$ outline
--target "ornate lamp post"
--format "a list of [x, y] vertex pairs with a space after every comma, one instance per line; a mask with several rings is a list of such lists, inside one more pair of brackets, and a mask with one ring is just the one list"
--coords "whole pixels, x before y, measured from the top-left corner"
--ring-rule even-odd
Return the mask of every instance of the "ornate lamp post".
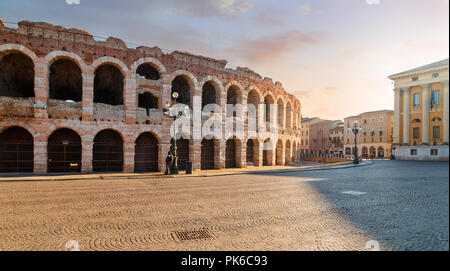
[[361, 127], [358, 127], [358, 125], [357, 121], [355, 121], [353, 126], [352, 131], [355, 135], [355, 142], [354, 155], [354, 159], [353, 163], [356, 165], [357, 164], [359, 164], [358, 154], [357, 141], [357, 136], [359, 132], [361, 129]]
[[[174, 99], [174, 103], [172, 106], [169, 102], [162, 110], [164, 115], [169, 118], [174, 120], [175, 122], [178, 117], [182, 116], [182, 111], [181, 113], [180, 111], [178, 115], [174, 114], [171, 114], [171, 112], [176, 104], [177, 104], [177, 101], [176, 101], [179, 96], [178, 92], [173, 92], [172, 95], [173, 101]], [[176, 128], [174, 124], [174, 145], [173, 149], [174, 153], [174, 159], [172, 165], [171, 164], [170, 174], [178, 174], [179, 172], [177, 159], [178, 161], [177, 152], [177, 143]]]

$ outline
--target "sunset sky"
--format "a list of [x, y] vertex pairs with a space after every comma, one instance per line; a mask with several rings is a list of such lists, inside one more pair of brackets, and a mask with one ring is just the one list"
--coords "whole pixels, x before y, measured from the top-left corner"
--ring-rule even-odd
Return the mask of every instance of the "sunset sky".
[[17, 22], [25, 20], [46, 22], [85, 30], [95, 35], [107, 37], [114, 36], [129, 42], [150, 46], [158, 46], [167, 50], [181, 50], [229, 61], [231, 67], [246, 66], [260, 74], [281, 82], [287, 91], [296, 95], [302, 102], [302, 116], [338, 119], [372, 110], [393, 109], [393, 85], [387, 76], [405, 70], [448, 58], [449, 46], [449, 0], [236, 0], [135, 0], [131, 1], [115, 0], [79, 0], [79, 4], [68, 5], [65, 0], [0, 0], [0, 17], [6, 22]]

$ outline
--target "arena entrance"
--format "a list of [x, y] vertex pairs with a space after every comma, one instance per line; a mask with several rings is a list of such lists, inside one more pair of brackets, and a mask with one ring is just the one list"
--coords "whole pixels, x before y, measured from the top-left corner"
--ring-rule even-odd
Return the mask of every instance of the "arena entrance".
[[201, 143], [201, 169], [204, 170], [208, 170], [213, 169], [215, 168], [214, 159], [215, 148], [214, 143], [214, 139], [210, 139], [210, 140], [203, 139]]
[[135, 164], [134, 168], [135, 172], [158, 172], [158, 141], [154, 135], [148, 132], [144, 132], [138, 137], [135, 142]]
[[72, 130], [63, 128], [65, 129], [60, 129], [52, 133], [48, 140], [47, 153], [48, 151], [48, 172], [81, 172], [81, 154], [82, 150], [81, 139], [77, 133]]
[[93, 171], [98, 172], [119, 172], [123, 171], [123, 142], [120, 134], [112, 130], [104, 130], [99, 132], [94, 139], [93, 152]]
[[23, 128], [15, 126], [7, 129], [0, 134], [0, 173], [22, 173], [33, 172], [33, 158], [34, 148], [33, 137], [28, 131]]
[[228, 139], [226, 143], [225, 167], [228, 168], [236, 168], [236, 143], [234, 139]]

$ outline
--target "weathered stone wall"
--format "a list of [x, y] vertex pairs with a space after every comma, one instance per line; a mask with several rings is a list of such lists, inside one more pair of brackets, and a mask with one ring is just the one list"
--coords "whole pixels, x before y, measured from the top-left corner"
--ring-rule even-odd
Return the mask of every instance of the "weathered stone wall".
[[[137, 137], [144, 132], [151, 132], [157, 137], [159, 144], [159, 168], [163, 171], [165, 155], [169, 149], [170, 135], [170, 120], [163, 118], [157, 109], [151, 109], [147, 115], [138, 105], [138, 95], [148, 91], [157, 98], [159, 110], [169, 101], [173, 80], [179, 75], [188, 82], [190, 97], [201, 96], [203, 85], [209, 82], [215, 89], [217, 102], [224, 112], [228, 88], [236, 89], [237, 100], [246, 106], [249, 91], [255, 92], [260, 104], [268, 95], [273, 104], [283, 104], [283, 112], [277, 115], [281, 117], [279, 133], [283, 146], [289, 141], [291, 152], [298, 150], [300, 139], [299, 131], [301, 106], [299, 100], [284, 90], [281, 83], [265, 78], [247, 68], [230, 69], [226, 67], [227, 62], [184, 52], [163, 53], [159, 47], [146, 47], [128, 48], [121, 39], [109, 38], [103, 42], [95, 41], [92, 35], [82, 30], [70, 29], [45, 23], [20, 22], [17, 29], [0, 27], [0, 57], [12, 53], [20, 53], [32, 60], [34, 67], [34, 98], [26, 99], [0, 97], [0, 132], [15, 125], [25, 128], [34, 136], [35, 173], [46, 172], [47, 158], [47, 140], [51, 133], [60, 128], [69, 128], [77, 132], [82, 139], [82, 172], [92, 171], [92, 153], [93, 139], [97, 133], [104, 129], [112, 129], [120, 133], [124, 141], [124, 171], [134, 171], [134, 144]], [[69, 103], [49, 99], [49, 77], [51, 64], [59, 59], [68, 59], [80, 68], [82, 80], [82, 93], [81, 102]], [[123, 77], [123, 105], [110, 105], [94, 102], [95, 72], [103, 64], [111, 65], [118, 69]], [[194, 165], [194, 169], [200, 169], [201, 141], [190, 139], [190, 158]], [[225, 163], [225, 139], [215, 140], [215, 162], [217, 168], [223, 168]], [[136, 73], [137, 68], [144, 63], [152, 65], [159, 73], [160, 79], [156, 80], [146, 79]], [[246, 167], [246, 140], [237, 143], [236, 164], [241, 167]], [[262, 166], [263, 146], [262, 142], [257, 144], [256, 165]], [[270, 160], [274, 165], [276, 154]], [[286, 108], [290, 108], [290, 114], [286, 113]]]

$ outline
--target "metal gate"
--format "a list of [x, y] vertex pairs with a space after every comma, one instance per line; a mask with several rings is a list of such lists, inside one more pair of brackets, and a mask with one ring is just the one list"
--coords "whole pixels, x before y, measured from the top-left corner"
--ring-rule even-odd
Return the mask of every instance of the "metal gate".
[[20, 127], [11, 127], [4, 131], [0, 135], [0, 173], [18, 173], [33, 172], [33, 157], [34, 147], [33, 138], [31, 134], [26, 130]]
[[147, 132], [142, 134], [136, 139], [135, 144], [135, 172], [158, 172], [158, 142], [154, 135]]
[[236, 168], [236, 145], [235, 140], [231, 139], [228, 139], [226, 143], [226, 154], [225, 167], [228, 168]]
[[203, 139], [201, 145], [201, 169], [204, 170], [213, 169], [215, 168], [214, 161], [214, 140], [212, 139], [209, 140]]
[[[177, 162], [179, 170], [186, 170], [186, 164], [189, 160], [189, 140], [187, 139], [177, 139], [176, 144], [177, 142], [177, 154], [178, 160]], [[171, 143], [172, 143], [171, 148], [172, 153], [174, 153], [173, 146], [174, 148], [174, 142], [172, 138]]]
[[82, 148], [81, 143], [81, 139], [78, 134], [73, 131], [69, 129], [61, 129], [56, 131], [49, 137], [47, 150], [48, 152], [48, 172], [81, 172], [81, 154]]
[[116, 132], [112, 130], [104, 130], [99, 132], [94, 139], [93, 152], [93, 170], [97, 172], [105, 172], [114, 171], [119, 172], [123, 171], [123, 144], [121, 136]]
[[249, 162], [254, 163], [254, 143], [252, 139], [251, 139], [247, 141], [246, 158], [247, 163]]

